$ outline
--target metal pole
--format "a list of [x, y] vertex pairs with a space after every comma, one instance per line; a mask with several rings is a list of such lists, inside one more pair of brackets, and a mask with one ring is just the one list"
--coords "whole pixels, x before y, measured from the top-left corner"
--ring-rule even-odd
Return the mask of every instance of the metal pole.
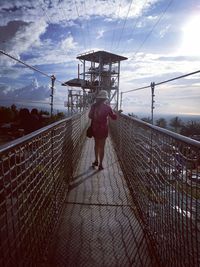
[[85, 59], [83, 62], [83, 78], [85, 84]]
[[154, 95], [155, 84], [153, 81], [150, 86], [151, 86], [151, 94], [152, 98], [150, 99], [152, 99], [151, 104], [151, 122], [152, 126], [154, 123], [154, 107], [155, 109], [154, 105], [155, 99], [154, 101], [155, 93]]
[[[152, 81], [150, 85], [151, 87], [151, 100], [152, 98], [151, 105], [151, 123], [153, 126], [154, 122], [154, 104], [155, 100], [154, 102], [155, 93], [154, 95], [155, 83], [153, 82]], [[150, 141], [151, 139], [150, 155], [150, 173], [154, 172], [153, 171], [152, 169], [153, 157], [153, 132], [151, 128], [151, 137]]]
[[56, 78], [54, 75], [51, 75], [51, 96], [50, 94], [51, 100], [51, 104], [50, 102], [51, 108], [51, 117], [52, 119], [53, 111], [53, 101], [54, 87], [55, 82]]
[[123, 92], [121, 92], [120, 103], [120, 110], [122, 110], [122, 102]]
[[116, 104], [117, 107], [117, 111], [119, 107], [119, 88], [120, 74], [120, 60], [118, 63], [118, 79], [117, 92], [117, 106]]

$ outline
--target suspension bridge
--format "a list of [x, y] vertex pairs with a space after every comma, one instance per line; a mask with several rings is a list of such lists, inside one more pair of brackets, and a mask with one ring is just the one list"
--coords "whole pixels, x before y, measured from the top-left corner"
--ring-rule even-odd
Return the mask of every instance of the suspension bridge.
[[[86, 131], [89, 124], [87, 105], [83, 111], [68, 118], [50, 125], [0, 147], [0, 261], [0, 266], [138, 266], [162, 266], [166, 267], [175, 266], [200, 266], [200, 253], [199, 249], [200, 239], [200, 185], [200, 146], [199, 142], [153, 125], [117, 112], [119, 101], [119, 85], [120, 61], [127, 59], [120, 56], [100, 52], [88, 54], [78, 55], [78, 59], [82, 60], [84, 68], [82, 80], [79, 76], [80, 87], [94, 94], [102, 89], [108, 90], [110, 101], [117, 113], [118, 119], [109, 123], [110, 135], [107, 141], [104, 170], [100, 171], [91, 167], [94, 143], [92, 139], [86, 138]], [[55, 79], [50, 76], [53, 88]], [[88, 68], [86, 64], [87, 60], [91, 63]]]

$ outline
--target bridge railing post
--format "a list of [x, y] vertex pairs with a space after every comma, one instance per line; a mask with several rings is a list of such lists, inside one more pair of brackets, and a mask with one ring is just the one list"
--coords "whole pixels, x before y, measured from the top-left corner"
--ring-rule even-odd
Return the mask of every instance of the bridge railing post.
[[53, 101], [54, 91], [54, 87], [56, 78], [53, 74], [51, 77], [51, 96], [50, 94], [51, 100], [51, 104], [50, 102], [51, 110], [51, 119], [53, 115]]
[[154, 101], [155, 93], [155, 83], [153, 82], [152, 81], [150, 85], [151, 89], [151, 123], [153, 126], [154, 122], [154, 113], [155, 105], [154, 107], [155, 99]]

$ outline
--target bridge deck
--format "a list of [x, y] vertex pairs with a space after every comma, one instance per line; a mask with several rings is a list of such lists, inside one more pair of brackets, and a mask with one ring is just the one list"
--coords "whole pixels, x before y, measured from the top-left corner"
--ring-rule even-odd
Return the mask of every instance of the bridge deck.
[[93, 160], [93, 140], [87, 140], [84, 146], [76, 172], [70, 185], [61, 220], [54, 239], [50, 247], [50, 251], [48, 261], [48, 266], [84, 266], [88, 267], [101, 266], [149, 266], [157, 266], [151, 254], [149, 244], [141, 227], [133, 212], [133, 205], [130, 194], [121, 170], [110, 139], [107, 139], [104, 164], [104, 171], [99, 171], [90, 167]]

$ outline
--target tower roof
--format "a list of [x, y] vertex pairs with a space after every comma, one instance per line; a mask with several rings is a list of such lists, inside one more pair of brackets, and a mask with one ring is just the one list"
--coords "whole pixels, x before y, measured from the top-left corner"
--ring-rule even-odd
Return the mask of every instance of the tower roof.
[[114, 54], [104, 51], [96, 51], [98, 52], [94, 52], [82, 54], [77, 56], [77, 59], [89, 61], [98, 63], [102, 62], [103, 64], [107, 64], [112, 62], [113, 63], [124, 60], [127, 60], [128, 58]]

